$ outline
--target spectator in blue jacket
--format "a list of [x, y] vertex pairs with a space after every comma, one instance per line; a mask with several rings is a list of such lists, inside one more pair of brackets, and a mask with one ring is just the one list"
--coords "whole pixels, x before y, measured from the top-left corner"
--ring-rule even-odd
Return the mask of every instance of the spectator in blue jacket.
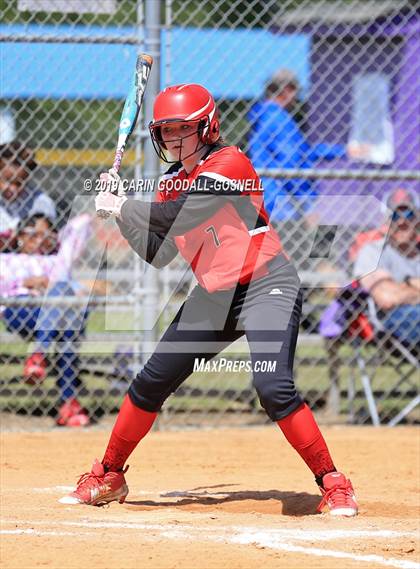
[[[299, 105], [298, 97], [300, 86], [297, 78], [293, 72], [287, 69], [281, 69], [271, 79], [266, 86], [263, 100], [259, 101], [253, 105], [248, 116], [251, 126], [249, 144], [250, 157], [257, 168], [297, 168], [304, 169], [313, 168], [320, 160], [340, 158], [346, 155], [346, 148], [342, 145], [322, 143], [310, 145], [296, 117], [296, 111]], [[288, 179], [278, 179], [262, 177], [265, 206], [274, 224], [282, 223], [284, 239], [283, 244], [288, 252], [297, 261], [293, 254], [293, 247], [298, 251], [299, 241], [307, 239], [308, 228], [303, 229], [302, 220], [310, 221], [310, 215], [313, 209], [318, 192], [317, 183], [312, 180], [300, 178]], [[290, 224], [289, 228], [284, 226], [284, 222]], [[290, 239], [290, 248], [286, 245]]]

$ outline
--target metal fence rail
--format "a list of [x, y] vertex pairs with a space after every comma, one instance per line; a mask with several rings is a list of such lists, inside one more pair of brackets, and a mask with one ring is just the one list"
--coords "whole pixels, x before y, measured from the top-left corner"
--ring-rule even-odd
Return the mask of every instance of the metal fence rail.
[[[418, 354], [413, 342], [420, 319], [413, 299], [405, 308], [376, 306], [373, 292], [368, 304], [360, 288], [351, 288], [364, 247], [370, 242], [370, 273], [379, 264], [386, 237], [393, 244], [392, 214], [398, 200], [416, 212], [420, 175], [420, 8], [415, 0], [211, 0], [121, 0], [102, 13], [43, 12], [19, 9], [20, 3], [15, 0], [0, 7], [0, 42], [3, 72], [0, 96], [0, 145], [6, 157], [1, 161], [0, 242], [1, 282], [0, 287], [1, 337], [0, 409], [4, 412], [55, 415], [65, 400], [77, 398], [93, 419], [116, 409], [131, 379], [145, 362], [155, 342], [177, 310], [191, 286], [191, 274], [178, 258], [162, 271], [150, 269], [131, 252], [115, 225], [98, 221], [92, 213], [92, 194], [83, 189], [85, 179], [95, 180], [111, 164], [120, 114], [138, 50], [152, 54], [155, 60], [141, 118], [123, 165], [123, 177], [154, 179], [162, 169], [148, 141], [147, 125], [151, 118], [154, 95], [166, 85], [191, 82], [204, 84], [217, 99], [224, 139], [247, 153], [262, 179], [267, 209], [285, 248], [300, 272], [305, 300], [296, 364], [297, 384], [312, 407], [332, 420], [374, 424], [418, 421]], [[262, 423], [267, 420], [256, 400], [249, 372], [225, 372], [222, 367], [217, 373], [196, 372], [166, 403], [159, 425], [236, 424]], [[50, 282], [46, 298], [43, 280], [11, 284], [19, 275], [11, 273], [12, 262], [27, 276], [43, 276], [23, 272], [32, 263], [18, 224], [37, 210], [53, 220], [30, 225], [34, 234], [44, 234], [42, 255], [59, 255], [62, 244], [68, 242], [70, 268], [59, 287]], [[47, 351], [48, 363], [44, 381], [24, 382], [25, 366], [36, 348], [37, 332], [48, 317], [55, 320]], [[240, 342], [218, 358], [248, 360], [246, 343]], [[12, 261], [10, 255], [22, 255], [21, 261]], [[70, 385], [63, 382], [64, 373], [69, 373]], [[395, 279], [404, 286], [401, 270]], [[371, 327], [367, 335], [365, 316]], [[408, 325], [413, 335], [404, 335]]]
[[257, 171], [260, 176], [264, 176], [269, 178], [288, 179], [292, 179], [298, 177], [304, 179], [331, 180], [362, 180], [367, 181], [371, 180], [388, 181], [396, 181], [400, 183], [404, 181], [420, 181], [420, 172], [417, 170], [392, 170], [366, 169], [358, 170], [310, 168], [303, 170], [298, 168], [294, 169], [290, 168], [258, 168]]

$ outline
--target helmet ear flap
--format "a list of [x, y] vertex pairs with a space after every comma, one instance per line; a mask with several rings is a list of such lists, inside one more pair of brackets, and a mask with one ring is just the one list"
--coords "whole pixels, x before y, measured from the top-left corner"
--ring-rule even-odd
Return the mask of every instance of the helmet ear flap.
[[219, 139], [220, 135], [220, 125], [219, 121], [217, 117], [215, 117], [212, 121], [210, 125], [209, 132], [210, 143], [214, 143], [215, 142]]
[[208, 116], [200, 122], [200, 127], [199, 125], [200, 134], [200, 138], [203, 143], [208, 144], [212, 144], [218, 140], [220, 135], [220, 125], [218, 117], [214, 116], [211, 121]]

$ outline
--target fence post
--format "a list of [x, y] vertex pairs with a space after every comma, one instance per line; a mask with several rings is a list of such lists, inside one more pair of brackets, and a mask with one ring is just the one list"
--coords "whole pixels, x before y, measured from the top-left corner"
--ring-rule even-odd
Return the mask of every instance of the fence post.
[[[160, 3], [153, 0], [146, 0], [145, 5], [145, 40], [144, 44], [145, 52], [151, 55], [154, 59], [154, 63], [145, 94], [144, 105], [144, 125], [146, 130], [148, 122], [152, 119], [153, 113], [153, 104], [156, 96], [160, 89], [160, 36], [161, 32], [160, 11]], [[158, 285], [156, 275], [153, 270], [146, 270], [144, 284], [147, 292], [143, 306], [144, 324], [144, 341], [147, 352], [155, 339], [155, 332], [153, 328], [156, 321], [156, 317], [158, 308]], [[144, 165], [143, 174], [145, 179], [150, 179], [157, 180], [160, 172], [160, 166], [159, 159], [154, 150], [150, 137], [144, 137]], [[151, 194], [145, 192], [144, 199], [149, 200], [153, 199]]]

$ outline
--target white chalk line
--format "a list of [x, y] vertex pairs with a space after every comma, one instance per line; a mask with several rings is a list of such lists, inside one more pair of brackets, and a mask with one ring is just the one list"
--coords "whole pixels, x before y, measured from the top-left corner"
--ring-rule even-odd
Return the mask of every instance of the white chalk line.
[[[0, 530], [0, 534], [5, 535], [25, 535], [48, 536], [60, 536], [58, 537], [67, 536], [80, 536], [80, 532], [45, 530], [36, 530], [32, 528], [28, 528], [26, 529], [2, 530]], [[92, 532], [84, 532], [82, 536], [89, 535], [96, 535]]]
[[[374, 563], [399, 569], [420, 569], [420, 564], [412, 561], [384, 557], [376, 554], [357, 554], [334, 550], [299, 545], [285, 541], [328, 541], [342, 539], [384, 538], [388, 539], [406, 537], [419, 538], [417, 532], [401, 532], [390, 530], [321, 530], [317, 531], [281, 528], [262, 531], [260, 528], [229, 526], [213, 528], [206, 526], [197, 527], [184, 524], [154, 524], [134, 522], [118, 522], [110, 521], [96, 522], [87, 519], [86, 521], [70, 521], [54, 522], [56, 526], [71, 527], [87, 529], [126, 529], [147, 531], [150, 535], [151, 531], [158, 532], [160, 537], [177, 540], [193, 539], [247, 545], [255, 545], [287, 552], [324, 557], [348, 559], [361, 562]], [[75, 536], [80, 536], [80, 532], [35, 529], [31, 528], [8, 529], [0, 530], [0, 535]], [[6, 520], [10, 524], [24, 524], [32, 526], [42, 526], [48, 522], [42, 521], [25, 522], [14, 520]], [[84, 536], [89, 534], [94, 535], [90, 532], [83, 532]], [[226, 537], [233, 533], [233, 537]]]
[[375, 554], [357, 554], [334, 550], [303, 546], [293, 544], [270, 538], [263, 532], [257, 532], [253, 534], [244, 534], [235, 536], [230, 540], [232, 543], [249, 544], [255, 544], [264, 547], [290, 552], [299, 553], [321, 557], [330, 557], [335, 558], [350, 559], [361, 562], [375, 563], [400, 569], [419, 569], [420, 564], [415, 562], [383, 557]]
[[[374, 538], [393, 538], [408, 537], [417, 538], [420, 536], [415, 532], [403, 532], [391, 530], [305, 530], [290, 528], [271, 528], [268, 530], [262, 530], [256, 527], [238, 526], [218, 526], [214, 528], [206, 526], [199, 527], [186, 524], [173, 524], [169, 523], [161, 524], [152, 523], [109, 521], [95, 521], [87, 519], [84, 521], [55, 521], [54, 524], [58, 526], [87, 528], [96, 529], [126, 529], [139, 530], [150, 529], [155, 531], [173, 529], [188, 533], [195, 530], [197, 534], [201, 532], [205, 529], [208, 532], [237, 533], [264, 534], [267, 532], [271, 535], [284, 539], [291, 539], [301, 541], [325, 541], [341, 539]], [[14, 524], [37, 525], [45, 525], [49, 522], [43, 521], [32, 521], [12, 520], [4, 520], [4, 523]], [[83, 506], [70, 506], [68, 509], [83, 508]], [[145, 516], [149, 518], [149, 512]]]

